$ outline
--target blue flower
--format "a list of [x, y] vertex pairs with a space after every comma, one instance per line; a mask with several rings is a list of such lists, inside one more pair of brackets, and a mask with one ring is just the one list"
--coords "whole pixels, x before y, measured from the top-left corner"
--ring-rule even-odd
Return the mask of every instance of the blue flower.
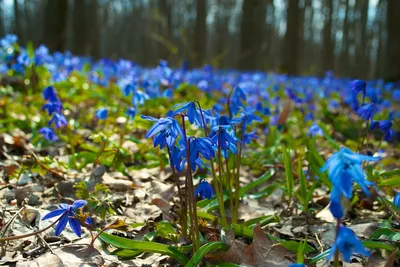
[[370, 120], [373, 118], [374, 114], [376, 114], [378, 110], [377, 106], [373, 103], [371, 104], [367, 104], [361, 107], [357, 110], [357, 114], [364, 120]]
[[254, 114], [255, 110], [253, 109], [243, 109], [241, 113], [239, 118], [233, 118], [231, 122], [234, 124], [242, 123], [246, 125], [250, 125], [254, 122], [252, 121], [262, 122], [262, 120], [259, 116]]
[[360, 92], [362, 93], [363, 99], [365, 98], [366, 94], [366, 82], [362, 80], [355, 80], [351, 82], [350, 81], [350, 86], [352, 91], [357, 94]]
[[75, 235], [76, 234], [79, 238], [80, 237], [82, 232], [81, 225], [80, 221], [76, 218], [75, 217], [75, 213], [79, 209], [83, 208], [87, 203], [86, 201], [82, 200], [77, 200], [71, 205], [64, 204], [60, 204], [60, 208], [52, 211], [45, 215], [42, 219], [42, 220], [46, 220], [61, 215], [61, 217], [56, 227], [55, 233], [57, 237], [65, 228], [68, 222]]
[[341, 253], [342, 253], [343, 257], [346, 262], [350, 262], [350, 261], [352, 254], [356, 253], [361, 254], [367, 256], [371, 255], [370, 254], [364, 247], [361, 242], [356, 236], [354, 232], [350, 229], [345, 227], [346, 226], [340, 226], [336, 240], [331, 249], [331, 251], [328, 257], [327, 258], [328, 260], [332, 259], [338, 249]]
[[239, 109], [244, 107], [244, 105], [242, 101], [244, 101], [246, 100], [246, 96], [242, 89], [239, 86], [235, 88], [232, 95], [230, 99], [230, 112], [235, 115], [239, 112]]
[[387, 131], [384, 137], [384, 139], [388, 142], [393, 141], [391, 140], [397, 139], [397, 133], [391, 129], [388, 131]]
[[236, 142], [239, 139], [234, 136], [234, 133], [230, 126], [217, 126], [213, 128], [213, 132], [215, 132], [215, 133], [211, 138], [213, 142], [217, 147], [221, 148], [224, 157], [227, 158], [230, 150], [235, 155], [237, 152]]
[[43, 111], [47, 110], [48, 114], [50, 115], [56, 112], [59, 113], [61, 113], [62, 109], [63, 108], [62, 103], [57, 100], [58, 101], [51, 102], [47, 102], [47, 103], [43, 105], [42, 109]]
[[174, 115], [181, 113], [186, 112], [186, 116], [187, 116], [190, 123], [191, 124], [196, 124], [196, 125], [201, 127], [203, 126], [202, 117], [200, 111], [197, 107], [196, 103], [194, 102], [187, 102], [189, 103], [184, 103], [175, 105], [173, 108], [179, 108], [174, 111]]
[[67, 120], [66, 120], [65, 116], [59, 113], [54, 113], [53, 117], [52, 118], [49, 122], [48, 124], [49, 126], [54, 122], [56, 128], [60, 128], [64, 126], [67, 126], [68, 124]]
[[136, 111], [137, 112], [135, 108], [131, 107], [129, 108], [128, 108], [126, 112], [126, 116], [131, 120], [133, 120], [136, 115]]
[[[351, 198], [353, 188], [352, 185], [352, 181], [358, 183], [363, 191], [368, 195], [371, 195], [367, 187], [373, 184], [373, 183], [365, 179], [365, 175], [362, 166], [362, 161], [375, 161], [379, 160], [379, 157], [372, 157], [352, 152], [350, 149], [342, 147], [339, 151], [332, 155], [321, 168], [321, 171], [328, 171], [328, 176], [333, 185], [331, 196], [331, 202], [338, 204], [341, 203], [341, 199], [342, 195], [349, 199]], [[333, 208], [341, 208], [337, 205]], [[337, 211], [334, 213], [338, 214], [341, 212]]]
[[183, 131], [178, 122], [174, 118], [170, 117], [157, 119], [152, 117], [148, 116], [141, 115], [141, 118], [152, 121], [156, 123], [150, 128], [145, 137], [148, 138], [153, 137], [154, 147], [160, 146], [161, 149], [168, 145], [169, 147], [173, 146], [174, 142], [178, 137], [183, 135]]
[[315, 137], [318, 135], [318, 136], [322, 136], [324, 135], [322, 130], [318, 124], [314, 122], [310, 128], [309, 129], [307, 135]]
[[258, 134], [257, 136], [256, 131], [251, 131], [253, 132], [246, 133], [243, 138], [244, 143], [246, 144], [250, 144], [252, 139], [256, 139], [258, 138]]
[[291, 264], [287, 267], [306, 267], [306, 265], [302, 263], [297, 263], [293, 264]]
[[98, 109], [96, 112], [96, 116], [99, 120], [103, 120], [107, 118], [108, 116], [108, 109], [106, 108], [100, 108], [102, 109]]
[[184, 159], [185, 153], [186, 153], [184, 148], [182, 149], [176, 146], [171, 146], [169, 147], [170, 151], [170, 165], [172, 160], [172, 166], [170, 167], [175, 167], [175, 169], [179, 172], [183, 171], [185, 162]]
[[386, 132], [390, 130], [392, 126], [392, 121], [388, 120], [381, 120], [379, 123], [379, 129], [383, 131], [384, 132]]
[[39, 130], [40, 135], [41, 134], [44, 135], [45, 139], [51, 142], [53, 142], [57, 140], [58, 139], [56, 135], [55, 134], [53, 129], [48, 127], [44, 127]]
[[56, 92], [53, 86], [47, 86], [43, 91], [43, 98], [48, 101], [53, 102], [59, 102], [59, 100], [57, 96]]
[[199, 199], [210, 199], [214, 196], [214, 192], [213, 189], [209, 183], [205, 180], [201, 180], [200, 183], [196, 189], [194, 194], [196, 194], [194, 195], [201, 198]]
[[139, 106], [138, 105], [142, 106], [144, 103], [144, 101], [150, 99], [150, 97], [144, 92], [140, 90], [136, 90], [133, 94], [132, 101], [132, 105], [135, 107]]

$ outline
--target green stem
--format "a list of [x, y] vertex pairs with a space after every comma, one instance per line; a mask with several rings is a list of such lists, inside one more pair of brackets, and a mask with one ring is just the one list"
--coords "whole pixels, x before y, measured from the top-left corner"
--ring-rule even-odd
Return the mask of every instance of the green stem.
[[[210, 159], [210, 160], [211, 171], [213, 180], [214, 189], [219, 205], [221, 216], [221, 223], [223, 227], [227, 227], [227, 223], [225, 211], [223, 196], [223, 191], [220, 191], [220, 186], [217, 177], [213, 158]], [[200, 112], [202, 120], [204, 132], [206, 137], [210, 136], [209, 135], [203, 112], [200, 103], [196, 101], [198, 105]]]
[[181, 189], [179, 185], [179, 181], [175, 168], [173, 164], [171, 152], [169, 146], [167, 146], [167, 149], [170, 163], [170, 167], [171, 167], [174, 179], [178, 192], [181, 208], [180, 213], [180, 217], [182, 225], [182, 232], [186, 237], [187, 235], [187, 217], [186, 213], [187, 213], [186, 203], [185, 203]]
[[[226, 160], [225, 158], [226, 172], [227, 184], [229, 199], [230, 209], [232, 216], [234, 212], [234, 208], [233, 195], [232, 189], [231, 172], [229, 170], [229, 166], [228, 162], [229, 156]], [[232, 222], [235, 223], [237, 222]]]
[[[333, 266], [335, 267], [339, 267], [339, 258], [340, 254], [339, 254], [340, 252], [338, 248], [335, 252], [334, 257], [334, 262]], [[336, 230], [336, 239], [338, 238], [340, 226], [341, 220], [339, 219], [337, 219]]]

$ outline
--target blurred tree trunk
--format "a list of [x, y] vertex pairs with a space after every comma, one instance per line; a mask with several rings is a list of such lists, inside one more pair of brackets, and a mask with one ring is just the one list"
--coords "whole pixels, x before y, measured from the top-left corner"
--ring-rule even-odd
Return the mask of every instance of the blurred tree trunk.
[[[86, 7], [86, 1], [84, 0], [74, 0], [73, 13], [72, 18], [73, 16], [73, 24], [72, 22], [73, 30], [73, 52], [78, 55], [85, 55], [87, 42], [86, 43], [87, 38], [86, 25], [85, 11]], [[53, 0], [49, 0], [47, 1], [51, 1]]]
[[[4, 20], [4, 11], [0, 8], [0, 38], [1, 38], [5, 35]], [[3, 5], [3, 0], [0, 0], [0, 7]]]
[[90, 29], [88, 39], [88, 49], [87, 54], [95, 58], [99, 58], [100, 54], [99, 48], [100, 42], [100, 26], [102, 22], [100, 21], [99, 20], [99, 5], [98, 0], [90, 0], [90, 6], [88, 9], [89, 13], [87, 17], [89, 18], [90, 24]]
[[250, 70], [259, 68], [260, 65], [263, 65], [263, 58], [259, 59], [262, 45], [264, 28], [266, 17], [266, 12], [267, 2], [263, 0], [254, 0], [250, 1], [243, 1], [242, 8], [242, 15], [240, 37], [240, 49], [239, 68], [245, 70]]
[[374, 23], [376, 28], [376, 37], [378, 40], [378, 45], [376, 55], [376, 60], [374, 76], [376, 78], [380, 78], [384, 77], [385, 71], [385, 59], [386, 55], [384, 53], [384, 45], [385, 43], [383, 39], [385, 28], [384, 13], [385, 15], [384, 0], [379, 0], [377, 7], [377, 11], [375, 15]]
[[170, 42], [172, 45], [172, 17], [171, 10], [172, 6], [170, 0], [164, 0], [158, 2], [159, 6], [159, 10], [161, 15], [161, 21], [159, 29], [159, 33], [162, 38], [163, 41], [159, 41], [159, 44], [160, 58], [170, 61], [172, 52], [169, 48], [168, 45]]
[[18, 1], [19, 0], [14, 0], [13, 3], [14, 21], [13, 30], [14, 34], [18, 36], [20, 42], [24, 42], [22, 34], [21, 21], [21, 14], [20, 7]]
[[196, 18], [195, 32], [194, 53], [194, 66], [199, 66], [203, 64], [205, 53], [206, 55], [207, 34], [206, 27], [207, 5], [207, 1], [205, 0], [196, 0], [196, 13], [197, 11]]
[[298, 56], [299, 52], [298, 47], [300, 41], [299, 38], [298, 26], [299, 16], [298, 8], [299, 4], [299, 0], [288, 0], [287, 14], [286, 25], [286, 31], [284, 41], [284, 46], [282, 58], [283, 58], [283, 71], [287, 72], [290, 75], [296, 75], [297, 73]]
[[332, 24], [333, 4], [333, 0], [325, 0], [324, 24], [323, 32], [322, 55], [322, 73], [319, 74], [323, 75], [326, 71], [335, 69], [334, 68], [334, 42], [332, 38]]
[[388, 0], [387, 5], [387, 32], [388, 36], [387, 45], [387, 65], [386, 78], [390, 80], [396, 80], [396, 81], [400, 80], [400, 21], [398, 13], [400, 9], [400, 1], [396, 0]]
[[55, 1], [51, 0], [47, 0], [45, 8], [45, 20], [44, 42], [50, 50], [63, 51], [65, 50], [66, 42], [66, 36], [67, 20], [68, 0], [59, 0]]
[[343, 30], [342, 47], [340, 55], [340, 59], [341, 65], [340, 63], [341, 71], [342, 75], [348, 75], [349, 67], [349, 0], [344, 0], [344, 3], [342, 3], [344, 7], [345, 11], [345, 15], [343, 23]]

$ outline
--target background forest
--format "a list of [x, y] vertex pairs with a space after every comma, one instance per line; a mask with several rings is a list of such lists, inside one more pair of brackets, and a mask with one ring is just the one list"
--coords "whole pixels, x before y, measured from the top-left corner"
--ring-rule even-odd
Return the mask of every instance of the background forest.
[[184, 0], [111, 0], [1, 0], [0, 37], [7, 33], [13, 33], [20, 37], [20, 44], [25, 45], [31, 40], [36, 47], [43, 43], [53, 51], [63, 51], [68, 50], [77, 55], [84, 55], [96, 58], [126, 58], [144, 66], [154, 66], [161, 58], [168, 60], [172, 66], [179, 66], [183, 60], [187, 60], [192, 68], [208, 63], [217, 68], [285, 72], [292, 75], [324, 75], [326, 70], [333, 70], [337, 77], [356, 77], [366, 79], [383, 78], [389, 80], [400, 80], [400, 21], [397, 16], [400, 9], [400, 1], [396, 0], [201, 0], [194, 1]]

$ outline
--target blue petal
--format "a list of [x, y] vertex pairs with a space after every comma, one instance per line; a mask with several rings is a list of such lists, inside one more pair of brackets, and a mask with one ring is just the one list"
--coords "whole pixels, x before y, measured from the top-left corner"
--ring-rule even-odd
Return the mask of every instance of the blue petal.
[[66, 212], [68, 210], [64, 209], [58, 209], [54, 210], [46, 214], [42, 219], [42, 220], [46, 220], [60, 215]]
[[73, 210], [81, 208], [86, 205], [87, 205], [87, 201], [83, 200], [76, 200], [71, 206]]
[[[81, 237], [82, 229], [81, 230], [81, 225], [79, 220], [75, 218], [69, 218], [69, 224], [74, 233], [79, 237]], [[72, 215], [73, 217], [73, 214]]]
[[64, 230], [69, 219], [68, 216], [68, 212], [67, 212], [63, 214], [56, 228], [55, 235], [56, 233], [56, 237], [57, 236]]

